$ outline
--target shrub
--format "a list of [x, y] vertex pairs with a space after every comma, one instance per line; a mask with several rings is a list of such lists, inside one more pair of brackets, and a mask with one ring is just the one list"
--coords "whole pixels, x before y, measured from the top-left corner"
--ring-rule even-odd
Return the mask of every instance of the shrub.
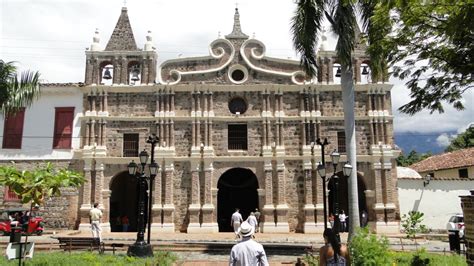
[[389, 254], [389, 243], [387, 237], [378, 237], [374, 234], [371, 234], [367, 228], [360, 228], [356, 233], [349, 244], [350, 251], [352, 263], [354, 265], [391, 265], [391, 260]]
[[401, 223], [407, 236], [407, 238], [412, 238], [414, 239], [418, 233], [424, 233], [428, 231], [427, 227], [424, 225], [420, 223], [422, 223], [424, 214], [421, 212], [415, 211], [411, 211], [407, 213], [409, 214], [403, 214]]

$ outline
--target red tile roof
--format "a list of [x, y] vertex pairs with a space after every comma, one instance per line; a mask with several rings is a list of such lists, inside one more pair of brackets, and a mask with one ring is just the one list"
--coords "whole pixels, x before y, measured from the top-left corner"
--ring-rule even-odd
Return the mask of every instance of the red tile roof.
[[469, 148], [441, 154], [432, 156], [424, 160], [409, 166], [411, 168], [419, 172], [435, 171], [436, 170], [458, 168], [463, 167], [474, 166], [474, 146], [473, 148]]

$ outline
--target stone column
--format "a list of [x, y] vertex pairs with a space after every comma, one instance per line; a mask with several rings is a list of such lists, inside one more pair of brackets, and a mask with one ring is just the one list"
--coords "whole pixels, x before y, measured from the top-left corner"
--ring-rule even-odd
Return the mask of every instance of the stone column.
[[277, 200], [278, 200], [276, 208], [277, 217], [276, 232], [289, 232], [288, 215], [289, 206], [286, 203], [286, 191], [285, 172], [285, 168], [284, 161], [279, 159], [276, 163], [277, 177], [278, 187]]
[[313, 199], [313, 190], [312, 192], [313, 181], [311, 165], [310, 161], [309, 163], [309, 167], [311, 168], [304, 169], [305, 195], [304, 194], [305, 200], [305, 205], [304, 207], [305, 217], [304, 232], [307, 233], [317, 232], [317, 228], [315, 218], [315, 207]]
[[268, 146], [267, 137], [267, 121], [265, 118], [262, 122], [262, 148], [266, 146]]
[[213, 93], [211, 90], [209, 93], [209, 116], [213, 117], [214, 116], [213, 105]]
[[110, 201], [111, 193], [112, 191], [108, 189], [103, 189], [101, 194], [102, 198], [103, 207], [102, 212], [103, 210], [103, 215], [101, 224], [101, 228], [103, 232], [111, 232], [110, 219]]
[[91, 58], [87, 58], [86, 63], [86, 69], [85, 80], [85, 84], [88, 85], [92, 84], [92, 79], [93, 65], [93, 59]]
[[162, 200], [162, 177], [164, 172], [163, 169], [163, 165], [162, 163], [157, 172], [157, 174], [154, 180], [153, 189], [153, 193], [152, 214], [152, 225], [153, 229], [151, 230], [156, 229], [160, 230], [163, 226], [161, 219], [161, 214], [163, 209]]
[[175, 145], [175, 138], [174, 125], [174, 121], [172, 120], [170, 120], [170, 125], [169, 130], [170, 130], [169, 134], [170, 138], [170, 147], [174, 147]]
[[213, 149], [212, 135], [213, 129], [213, 124], [212, 120], [209, 120], [208, 124], [209, 130], [209, 132], [211, 132], [208, 137], [209, 137], [208, 143], [209, 147], [211, 147]]
[[376, 226], [377, 228], [386, 226], [385, 225], [385, 216], [384, 212], [385, 207], [383, 199], [382, 170], [382, 164], [380, 163], [373, 163], [373, 173], [375, 184], [375, 203], [373, 207], [375, 215], [376, 222]]
[[97, 145], [99, 146], [103, 146], [103, 128], [104, 130], [103, 124], [105, 121], [101, 119], [99, 119], [98, 122], [98, 130]]
[[370, 119], [369, 122], [370, 137], [370, 141], [371, 145], [374, 145], [376, 142], [374, 134], [375, 127], [374, 129], [374, 123], [372, 119]]
[[108, 92], [105, 90], [103, 94], [103, 111], [105, 116], [108, 116]]
[[149, 80], [149, 76], [148, 61], [149, 61], [145, 56], [142, 61], [142, 70], [143, 68], [142, 74], [142, 78], [141, 76], [142, 81], [141, 83], [142, 85], [146, 85], [150, 83]]
[[103, 111], [103, 91], [101, 91], [96, 94], [98, 94], [99, 102], [99, 112], [102, 113]]
[[174, 170], [174, 166], [172, 162], [165, 162], [164, 177], [165, 175], [165, 196], [164, 198], [165, 200], [163, 208], [163, 231], [174, 232], [175, 228], [174, 221], [174, 211], [175, 209], [173, 200], [174, 200], [173, 194], [174, 190], [173, 181]]
[[196, 123], [197, 123], [195, 119], [196, 118], [193, 118], [192, 125], [192, 130], [191, 134], [192, 133], [191, 137], [192, 141], [192, 147], [196, 147], [197, 145], [197, 138], [196, 125], [197, 127]]
[[85, 135], [85, 141], [84, 145], [89, 146], [90, 146], [90, 124], [91, 126], [90, 120], [88, 120], [84, 123], [86, 124]]
[[94, 202], [97, 203], [103, 208], [103, 200], [102, 193], [103, 189], [104, 171], [104, 167], [103, 163], [99, 162], [96, 162], [96, 167], [95, 172], [96, 170], [95, 179], [95, 189]]
[[119, 58], [114, 58], [113, 65], [113, 84], [120, 84], [121, 82], [121, 76], [122, 68], [121, 63]]
[[209, 121], [207, 120], [205, 120], [204, 131], [204, 143], [205, 147], [208, 147], [208, 142], [210, 130], [209, 132]]
[[328, 84], [330, 84], [334, 83], [333, 65], [333, 60], [332, 58], [328, 58], [327, 62], [328, 74]]
[[187, 229], [187, 233], [200, 232], [201, 225], [199, 216], [201, 208], [200, 199], [200, 178], [199, 174], [201, 169], [201, 163], [199, 160], [191, 161], [191, 203], [188, 208], [189, 214], [189, 224]]
[[120, 84], [123, 85], [129, 84], [129, 79], [127, 62], [126, 58], [121, 58], [121, 71], [120, 80]]
[[91, 120], [90, 131], [90, 137], [91, 141], [90, 145], [93, 146], [95, 143], [96, 145], [96, 139], [95, 130], [96, 122], [95, 120]]
[[275, 208], [273, 201], [273, 171], [272, 162], [269, 160], [265, 160], [264, 164], [265, 184], [265, 204], [263, 207], [263, 212], [260, 218], [262, 223], [261, 227], [264, 233], [270, 232], [274, 232], [276, 227], [276, 223], [274, 214]]
[[218, 226], [215, 219], [216, 210], [213, 197], [214, 189], [217, 193], [217, 189], [213, 187], [213, 167], [211, 159], [204, 159], [203, 165], [204, 169], [203, 168], [204, 174], [204, 203], [202, 207], [202, 221], [201, 230], [205, 232], [218, 232]]
[[79, 230], [84, 231], [90, 231], [90, 225], [89, 212], [92, 206], [91, 207], [92, 176], [92, 159], [88, 158], [84, 158], [84, 175], [85, 181], [83, 185], [82, 203], [80, 207], [80, 221]]

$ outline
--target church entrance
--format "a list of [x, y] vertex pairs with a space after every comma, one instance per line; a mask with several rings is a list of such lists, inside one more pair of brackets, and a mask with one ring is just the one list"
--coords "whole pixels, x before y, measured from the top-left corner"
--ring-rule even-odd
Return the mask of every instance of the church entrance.
[[233, 228], [230, 224], [230, 220], [235, 208], [239, 208], [243, 218], [245, 220], [251, 212], [258, 208], [258, 180], [254, 173], [250, 170], [242, 168], [234, 168], [225, 172], [220, 178], [217, 185], [218, 189], [217, 202], [217, 213], [219, 232], [233, 232]]
[[136, 178], [131, 177], [128, 172], [122, 172], [113, 178], [110, 189], [111, 190], [110, 205], [110, 223], [112, 232], [123, 232], [122, 221], [126, 220], [125, 216], [128, 218], [129, 224], [127, 231], [132, 232], [137, 232], [137, 216], [138, 202], [137, 187], [138, 183]]
[[[337, 196], [337, 200], [339, 207], [339, 213], [343, 212], [349, 217], [349, 201], [348, 196], [349, 190], [347, 177], [344, 177], [342, 172], [337, 173], [339, 178], [338, 183]], [[359, 208], [359, 217], [364, 210], [367, 214], [367, 207], [365, 195], [366, 186], [361, 176], [357, 175], [358, 184]], [[329, 191], [328, 196], [328, 214], [334, 214], [334, 210], [336, 199], [336, 195], [334, 187], [334, 179], [329, 179], [327, 190]], [[349, 219], [347, 222], [350, 223]], [[361, 221], [356, 221], [359, 223]]]

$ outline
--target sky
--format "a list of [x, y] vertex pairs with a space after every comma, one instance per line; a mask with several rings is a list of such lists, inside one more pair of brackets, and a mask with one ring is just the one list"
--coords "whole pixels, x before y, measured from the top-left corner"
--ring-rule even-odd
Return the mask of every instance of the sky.
[[[290, 22], [295, 10], [296, 5], [293, 0], [203, 0], [126, 0], [81, 0], [0, 0], [0, 59], [7, 61], [16, 61], [19, 68], [39, 71], [44, 82], [52, 83], [75, 82], [83, 82], [85, 69], [85, 49], [91, 45], [94, 31], [98, 27], [100, 34], [100, 43], [104, 48], [119, 17], [122, 6], [126, 5], [136, 41], [139, 48], [143, 48], [147, 31], [151, 30], [155, 46], [159, 57], [158, 64], [172, 58], [208, 55], [208, 45], [220, 35], [229, 34], [232, 30], [234, 10], [237, 4], [239, 9], [242, 31], [248, 35], [256, 37], [266, 45], [266, 55], [273, 57], [299, 59], [292, 47], [290, 28]], [[470, 123], [474, 122], [474, 94], [472, 90], [464, 95], [465, 111], [457, 111], [450, 107], [446, 107], [446, 112], [441, 114], [424, 111], [413, 116], [401, 114], [396, 110], [410, 100], [409, 91], [404, 85], [404, 81], [391, 78], [390, 82], [395, 85], [392, 90], [392, 110], [394, 117], [394, 130], [398, 136], [411, 136], [415, 135], [440, 147], [445, 147], [454, 135], [463, 131]], [[335, 46], [335, 39], [328, 35], [330, 48]]]

